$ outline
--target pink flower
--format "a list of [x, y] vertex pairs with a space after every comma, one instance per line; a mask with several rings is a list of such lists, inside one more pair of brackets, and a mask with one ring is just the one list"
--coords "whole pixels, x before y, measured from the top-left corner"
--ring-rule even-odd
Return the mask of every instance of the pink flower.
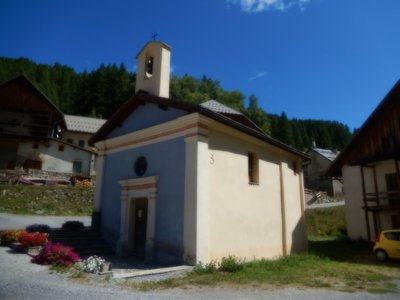
[[60, 265], [69, 266], [76, 262], [80, 259], [79, 254], [75, 253], [72, 247], [63, 245], [59, 243], [55, 244], [48, 242], [41, 250], [38, 255], [37, 255], [32, 258], [32, 262], [45, 265]]

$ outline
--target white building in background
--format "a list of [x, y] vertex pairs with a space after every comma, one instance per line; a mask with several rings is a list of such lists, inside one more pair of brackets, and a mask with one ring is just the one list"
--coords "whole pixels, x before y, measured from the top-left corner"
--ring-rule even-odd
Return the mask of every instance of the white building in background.
[[305, 185], [306, 189], [317, 191], [322, 191], [326, 192], [329, 196], [343, 196], [343, 189], [342, 178], [331, 178], [326, 176], [326, 173], [339, 153], [338, 151], [314, 147], [307, 151], [307, 153], [311, 159], [309, 163], [304, 166], [304, 171]]
[[89, 140], [106, 121], [106, 120], [98, 118], [86, 117], [73, 115], [69, 115], [65, 114], [64, 116], [66, 125], [66, 129], [62, 134], [62, 140], [72, 145], [76, 145], [84, 149], [93, 151], [97, 150], [93, 147], [89, 146]]

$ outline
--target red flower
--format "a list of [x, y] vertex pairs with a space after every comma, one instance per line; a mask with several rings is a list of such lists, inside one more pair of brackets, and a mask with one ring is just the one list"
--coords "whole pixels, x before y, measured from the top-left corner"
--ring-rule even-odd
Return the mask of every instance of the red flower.
[[48, 234], [44, 233], [36, 232], [32, 232], [34, 233], [23, 233], [19, 236], [18, 240], [23, 246], [28, 247], [35, 246], [39, 246], [43, 245], [47, 242]]

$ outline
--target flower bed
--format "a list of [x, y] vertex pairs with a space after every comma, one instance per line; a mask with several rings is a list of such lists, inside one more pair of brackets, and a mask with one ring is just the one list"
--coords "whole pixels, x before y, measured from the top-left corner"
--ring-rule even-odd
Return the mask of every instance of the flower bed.
[[39, 254], [32, 258], [32, 262], [39, 264], [46, 265], [69, 266], [76, 262], [80, 260], [79, 254], [75, 253], [72, 247], [63, 245], [59, 243], [55, 244], [49, 242], [44, 245]]
[[18, 241], [20, 235], [23, 234], [27, 233], [27, 231], [23, 230], [5, 230], [0, 233], [0, 238], [2, 246], [3, 245], [8, 245], [10, 244]]
[[18, 241], [25, 247], [40, 246], [44, 245], [47, 241], [48, 235], [47, 233], [33, 232], [32, 233], [26, 232], [28, 233], [23, 233], [19, 235]]
[[78, 263], [77, 268], [85, 272], [91, 273], [98, 274], [103, 271], [103, 267], [105, 262], [105, 259], [95, 255], [93, 255], [82, 261]]

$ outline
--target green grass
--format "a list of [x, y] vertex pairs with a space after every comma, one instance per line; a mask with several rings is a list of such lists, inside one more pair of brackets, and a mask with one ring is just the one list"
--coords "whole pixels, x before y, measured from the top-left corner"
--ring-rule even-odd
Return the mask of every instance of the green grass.
[[346, 230], [345, 209], [344, 205], [337, 207], [333, 207], [329, 208], [317, 209], [306, 210], [306, 219], [308, 234], [309, 236], [322, 237], [330, 237], [335, 236], [339, 237], [346, 236]]
[[71, 267], [70, 266], [58, 265], [50, 265], [50, 271], [56, 273], [66, 273], [70, 272]]
[[[144, 282], [140, 283], [129, 281], [123, 282], [125, 287], [137, 288], [141, 290], [175, 288], [185, 288], [193, 286], [208, 286], [215, 287], [226, 286], [267, 288], [293, 286], [298, 287], [327, 288], [350, 292], [355, 291], [364, 291], [372, 293], [380, 293], [397, 292], [392, 280], [400, 276], [399, 264], [388, 264], [384, 265], [375, 263], [372, 255], [366, 255], [371, 252], [369, 246], [363, 243], [353, 242], [346, 240], [327, 240], [310, 242], [310, 253], [287, 256], [274, 260], [259, 260], [243, 263], [243, 269], [233, 272], [198, 273], [193, 272], [182, 278], [171, 279], [159, 282]], [[362, 259], [357, 259], [357, 254], [361, 255]]]
[[327, 258], [333, 261], [346, 262], [359, 263], [370, 264], [377, 265], [375, 264], [381, 265], [381, 263], [377, 263], [372, 252], [372, 246], [370, 243], [361, 240], [359, 241], [350, 240], [346, 238], [338, 238], [334, 237], [328, 238], [322, 238], [310, 237], [309, 240], [309, 252], [316, 255], [320, 257]]
[[91, 215], [92, 211], [92, 202], [94, 189], [86, 187], [54, 186], [38, 186], [18, 185], [0, 184], [0, 212], [19, 214], [44, 215]]

